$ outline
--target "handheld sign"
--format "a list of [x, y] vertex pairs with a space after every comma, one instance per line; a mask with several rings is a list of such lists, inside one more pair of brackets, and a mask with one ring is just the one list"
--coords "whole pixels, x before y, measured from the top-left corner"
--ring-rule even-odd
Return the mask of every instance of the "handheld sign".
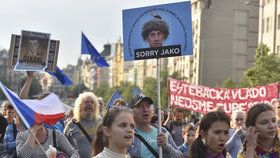
[[189, 0], [188, 2], [184, 2], [168, 4], [152, 6], [140, 8], [123, 10], [123, 25], [124, 47], [124, 61], [158, 58], [177, 56], [186, 55], [192, 55], [192, 33], [191, 10], [191, 3]]
[[18, 71], [38, 71], [45, 70], [53, 72], [56, 71], [56, 67], [59, 47], [60, 42], [57, 40], [50, 40], [49, 38], [49, 34], [39, 33], [38, 32], [22, 31], [22, 36], [18, 35], [12, 34], [11, 38], [10, 51], [10, 63], [11, 67]]

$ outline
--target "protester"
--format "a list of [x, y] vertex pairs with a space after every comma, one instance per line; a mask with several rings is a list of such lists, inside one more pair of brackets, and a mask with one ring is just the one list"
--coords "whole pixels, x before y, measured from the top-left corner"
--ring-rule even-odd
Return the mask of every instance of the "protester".
[[185, 125], [182, 131], [182, 135], [184, 139], [184, 143], [180, 146], [179, 147], [180, 150], [183, 154], [183, 158], [188, 158], [189, 153], [190, 149], [190, 148], [192, 144], [195, 139], [195, 132], [196, 132], [194, 127], [192, 125], [188, 124], [189, 125]]
[[5, 149], [9, 155], [14, 155], [14, 156], [11, 157], [15, 157], [15, 152], [16, 144], [15, 142], [17, 131], [18, 133], [15, 122], [16, 113], [12, 105], [10, 104], [8, 104], [7, 107], [7, 118], [6, 118], [8, 122], [8, 126], [6, 128], [4, 137], [3, 142]]
[[220, 158], [231, 157], [227, 153], [225, 148], [225, 144], [229, 138], [228, 135], [229, 130], [230, 126], [230, 119], [225, 113], [216, 111], [214, 112], [210, 112], [205, 115], [201, 120], [201, 122], [199, 128], [199, 134], [197, 138], [195, 140], [192, 147], [191, 146], [190, 157], [193, 158]]
[[104, 114], [105, 109], [104, 111], [105, 107], [106, 109], [104, 99], [102, 97], [98, 97], [99, 108], [99, 112], [100, 118], [101, 116], [103, 119]]
[[[29, 96], [29, 92], [30, 88], [34, 75], [35, 72], [29, 71], [27, 71], [27, 78], [24, 84], [24, 85], [21, 90], [19, 96], [22, 99], [27, 99]], [[43, 124], [48, 128], [53, 129], [56, 129], [63, 133], [64, 127], [64, 120], [62, 119], [60, 119], [56, 124], [51, 126], [47, 124]], [[52, 93], [50, 92], [44, 92], [40, 94], [39, 94], [37, 98], [39, 100], [41, 100], [50, 94]], [[54, 104], [53, 106], [55, 106]]]
[[162, 19], [159, 15], [155, 16], [154, 17], [154, 18], [146, 22], [143, 26], [141, 35], [142, 35], [143, 40], [147, 42], [151, 48], [160, 47], [163, 45], [164, 40], [166, 40], [169, 34], [169, 27], [166, 21]]
[[[50, 145], [54, 146], [58, 149], [57, 150], [61, 151], [71, 158], [78, 158], [80, 157], [77, 151], [71, 145], [63, 134], [57, 130], [52, 130], [44, 127], [44, 123], [39, 123], [41, 124], [36, 124], [28, 130], [25, 131], [17, 134], [16, 144], [17, 156], [20, 158], [28, 158], [35, 157], [33, 158], [45, 157], [45, 151], [48, 150]], [[35, 136], [36, 138], [40, 144], [36, 143]]]
[[232, 158], [237, 157], [237, 154], [242, 150], [243, 144], [245, 140], [245, 127], [246, 113], [243, 111], [236, 110], [235, 112], [234, 110], [231, 116], [231, 127], [232, 127], [229, 131], [229, 135], [230, 139], [228, 141], [225, 146]]
[[[3, 143], [4, 143], [5, 150], [6, 150], [8, 155], [12, 158], [16, 157], [16, 137], [19, 132], [24, 132], [22, 131], [26, 130], [26, 129], [18, 116], [16, 116], [15, 122], [11, 123], [9, 123], [6, 129], [6, 130]], [[9, 107], [8, 108], [9, 110]]]
[[74, 112], [74, 116], [72, 120], [66, 126], [64, 131], [65, 135], [68, 139], [70, 142], [79, 153], [82, 158], [87, 158], [91, 157], [92, 153], [92, 141], [93, 141], [95, 137], [96, 129], [101, 119], [99, 115], [99, 105], [98, 100], [94, 93], [90, 92], [84, 92], [79, 95], [75, 102]]
[[162, 128], [162, 131], [158, 131], [157, 127], [150, 125], [151, 120], [153, 113], [153, 102], [150, 97], [146, 97], [142, 94], [134, 96], [131, 100], [128, 106], [133, 110], [134, 119], [135, 123], [135, 137], [132, 145], [129, 149], [129, 152], [132, 157], [146, 158], [150, 158], [157, 157], [159, 150], [159, 145], [162, 149], [163, 157], [170, 158], [170, 157], [175, 158], [182, 156], [182, 154], [174, 142], [169, 132], [164, 128]]
[[73, 109], [69, 109], [66, 114], [66, 116], [64, 124], [66, 124], [71, 121], [74, 116]]
[[244, 144], [242, 152], [238, 154], [238, 158], [278, 158], [280, 154], [279, 140], [277, 127], [277, 122], [276, 115], [271, 105], [263, 103], [259, 103], [250, 108], [247, 114], [247, 118], [245, 123], [247, 128], [246, 135], [246, 140]]
[[[184, 118], [184, 113], [183, 109], [177, 108], [174, 111], [174, 115], [173, 119], [175, 120], [170, 120], [171, 118], [170, 116], [167, 119], [167, 120], [165, 125], [169, 128], [169, 131], [171, 131], [172, 137], [178, 147], [179, 146], [182, 144], [183, 144], [184, 140], [182, 136], [182, 129], [186, 124]], [[170, 115], [170, 113], [169, 111], [169, 115]]]
[[119, 106], [126, 106], [126, 101], [125, 103], [124, 99], [120, 98], [118, 100], [117, 98], [114, 102], [114, 105]]
[[2, 108], [2, 114], [5, 118], [7, 114], [7, 107], [10, 103], [8, 101], [4, 101], [1, 106]]
[[7, 104], [7, 110], [6, 115], [7, 113], [6, 118], [8, 122], [8, 124], [13, 124], [15, 120], [16, 114], [16, 113], [12, 105], [10, 104], [11, 103]]
[[0, 115], [0, 143], [4, 142], [3, 141], [3, 140], [5, 133], [6, 128], [8, 124], [8, 123], [5, 117], [1, 114]]
[[98, 127], [95, 141], [94, 142], [94, 158], [126, 158], [130, 157], [127, 150], [129, 146], [131, 146], [133, 140], [134, 134], [134, 123], [132, 110], [128, 108], [123, 106], [111, 106], [104, 118], [102, 122]]
[[188, 119], [188, 123], [194, 126], [195, 124], [198, 120], [194, 114], [190, 114]]

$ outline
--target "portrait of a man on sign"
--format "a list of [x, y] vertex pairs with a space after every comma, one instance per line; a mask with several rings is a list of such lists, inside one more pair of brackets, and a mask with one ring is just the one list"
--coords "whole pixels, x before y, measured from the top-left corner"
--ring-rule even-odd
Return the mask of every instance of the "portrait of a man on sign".
[[29, 70], [33, 71], [44, 70], [47, 66], [48, 54], [50, 38], [50, 34], [37, 32], [26, 31], [22, 31], [21, 40], [19, 50], [19, 56], [18, 61], [15, 67], [16, 70]]
[[178, 2], [180, 3], [175, 3], [152, 6], [144, 7], [140, 8], [130, 9], [123, 10], [123, 26], [124, 48], [124, 61], [134, 60], [138, 60], [158, 58], [177, 56], [186, 55], [192, 55], [192, 33], [191, 10], [191, 2]]
[[153, 15], [154, 18], [144, 23], [142, 30], [142, 34], [141, 34], [144, 41], [146, 41], [149, 45], [149, 47], [153, 48], [158, 47], [162, 47], [163, 45], [163, 43], [167, 38], [169, 34], [169, 27], [166, 21], [163, 20], [160, 15]]
[[28, 39], [27, 46], [27, 51], [29, 55], [34, 56], [39, 55], [39, 45], [40, 47], [38, 40], [34, 39], [30, 39], [29, 41]]

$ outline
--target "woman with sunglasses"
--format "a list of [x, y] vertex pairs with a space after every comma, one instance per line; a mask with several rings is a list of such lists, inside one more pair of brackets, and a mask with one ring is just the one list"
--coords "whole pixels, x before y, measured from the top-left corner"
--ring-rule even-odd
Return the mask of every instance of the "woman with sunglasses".
[[130, 147], [132, 143], [134, 135], [134, 121], [132, 112], [129, 108], [122, 106], [112, 106], [107, 112], [107, 113], [102, 122], [98, 127], [96, 135], [96, 139], [94, 142], [94, 150], [93, 148], [94, 157], [92, 158], [128, 158], [130, 157], [127, 151], [128, 147]]
[[238, 156], [238, 158], [280, 158], [279, 137], [278, 139], [277, 130], [277, 122], [276, 115], [271, 105], [263, 103], [259, 103], [254, 106], [250, 109], [249, 110], [247, 114], [247, 118], [245, 123], [247, 128], [246, 134], [246, 140], [242, 151]]

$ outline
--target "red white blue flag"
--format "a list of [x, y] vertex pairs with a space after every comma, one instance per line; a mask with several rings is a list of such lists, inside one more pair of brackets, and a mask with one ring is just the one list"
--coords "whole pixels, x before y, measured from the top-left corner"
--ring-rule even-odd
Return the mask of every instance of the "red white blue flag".
[[57, 95], [56, 96], [53, 92], [44, 98], [40, 100], [34, 100], [22, 99], [22, 100], [18, 97], [16, 93], [15, 93], [5, 86], [0, 82], [0, 87], [10, 102], [13, 106], [19, 116], [22, 120], [26, 127], [29, 128], [33, 126], [35, 124], [41, 123], [45, 123], [50, 125], [54, 125], [58, 120], [64, 117], [64, 111], [63, 107], [65, 104], [61, 102]]

